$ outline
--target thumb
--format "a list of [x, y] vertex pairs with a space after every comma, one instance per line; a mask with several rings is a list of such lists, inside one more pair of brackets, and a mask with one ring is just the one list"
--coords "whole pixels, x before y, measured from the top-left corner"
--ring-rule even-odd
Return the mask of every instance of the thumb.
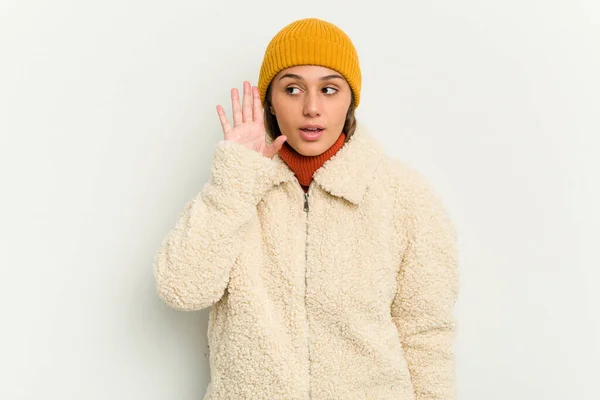
[[287, 137], [286, 136], [282, 134], [275, 139], [271, 145], [267, 150], [267, 154], [266, 154], [269, 158], [273, 158], [280, 150], [287, 139]]

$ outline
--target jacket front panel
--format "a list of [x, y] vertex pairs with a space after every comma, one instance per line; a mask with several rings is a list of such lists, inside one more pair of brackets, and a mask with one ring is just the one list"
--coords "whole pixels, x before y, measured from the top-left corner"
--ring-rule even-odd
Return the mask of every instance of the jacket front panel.
[[286, 184], [268, 192], [263, 200], [257, 205], [255, 214], [244, 228], [244, 240], [239, 254], [231, 270], [225, 295], [212, 308], [209, 321], [208, 338], [211, 350], [210, 354], [211, 370], [220, 372], [212, 375], [211, 389], [213, 393], [205, 399], [309, 399], [309, 335], [306, 317], [305, 298], [306, 216], [303, 210], [303, 195], [301, 187]]
[[[355, 398], [410, 398], [410, 379], [390, 310], [397, 288], [396, 282], [404, 234], [395, 230], [393, 215], [394, 203], [384, 187], [373, 187], [358, 206], [328, 193], [315, 183], [310, 186], [307, 210], [303, 191], [295, 180], [290, 180], [268, 191], [257, 207], [256, 215], [246, 227], [248, 240], [232, 269], [226, 295], [213, 308], [214, 319], [209, 330], [210, 349], [219, 348], [219, 356], [211, 359], [215, 370], [236, 368], [237, 373], [228, 375], [232, 380], [214, 380], [213, 388], [226, 387], [227, 398], [258, 398], [257, 394], [243, 391], [256, 385], [268, 386], [272, 398], [350, 399]], [[227, 344], [224, 348], [216, 347], [226, 339]]]
[[394, 224], [394, 200], [383, 181], [372, 183], [360, 204], [353, 204], [342, 198], [330, 194], [317, 185], [312, 188], [308, 216], [308, 224], [305, 304], [308, 317], [311, 364], [311, 396], [320, 399], [372, 399], [412, 398], [412, 388], [397, 329], [393, 322], [390, 310], [397, 291], [396, 280], [405, 243], [405, 232], [397, 231]]

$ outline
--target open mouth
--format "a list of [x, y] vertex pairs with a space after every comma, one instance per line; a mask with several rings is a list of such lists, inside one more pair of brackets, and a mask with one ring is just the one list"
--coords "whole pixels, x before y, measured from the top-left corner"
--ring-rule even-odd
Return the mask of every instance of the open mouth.
[[323, 131], [325, 129], [321, 128], [301, 128], [300, 130], [307, 133], [311, 134], [312, 133], [318, 133]]
[[303, 139], [307, 141], [318, 141], [322, 135], [322, 133], [326, 128], [321, 125], [315, 124], [306, 124], [299, 128], [300, 134]]
[[325, 128], [325, 127], [319, 124], [306, 124], [300, 127], [301, 131], [306, 133], [311, 134], [322, 132]]

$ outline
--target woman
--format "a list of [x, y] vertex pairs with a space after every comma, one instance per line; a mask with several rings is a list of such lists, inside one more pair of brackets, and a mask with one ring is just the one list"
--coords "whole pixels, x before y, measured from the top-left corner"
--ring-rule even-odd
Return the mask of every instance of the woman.
[[282, 29], [267, 46], [257, 88], [245, 81], [241, 108], [237, 89], [232, 89], [233, 124], [229, 122], [221, 105], [216, 108], [225, 134], [215, 151], [210, 180], [186, 206], [174, 228], [164, 240], [155, 260], [155, 276], [159, 295], [168, 305], [181, 310], [198, 310], [211, 306], [208, 331], [210, 351], [211, 381], [204, 399], [360, 399], [447, 400], [456, 398], [453, 351], [454, 325], [452, 313], [458, 290], [455, 230], [443, 207], [422, 176], [405, 165], [386, 156], [377, 142], [355, 121], [354, 112], [360, 101], [361, 76], [357, 54], [348, 36], [332, 23], [313, 18], [296, 21]]

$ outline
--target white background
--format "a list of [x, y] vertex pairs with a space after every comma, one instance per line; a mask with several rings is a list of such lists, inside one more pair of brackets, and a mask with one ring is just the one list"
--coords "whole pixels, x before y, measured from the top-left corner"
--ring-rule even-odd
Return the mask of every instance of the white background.
[[598, 152], [600, 128], [600, 4], [595, 0], [416, 1], [266, 1], [17, 1], [0, 2], [0, 305], [0, 399], [202, 399], [209, 377], [206, 343], [208, 310], [188, 314], [171, 310], [158, 299], [154, 287], [151, 260], [186, 201], [196, 194], [207, 179], [214, 146], [221, 137], [215, 105], [229, 105], [229, 90], [246, 79], [255, 84], [266, 44], [279, 29], [295, 19], [312, 16], [333, 21], [352, 37], [361, 58], [364, 86], [357, 116], [392, 154], [425, 173], [444, 200], [459, 230], [461, 244], [461, 296], [456, 310], [459, 321], [457, 357], [460, 400], [596, 400], [600, 398], [600, 258], [596, 249], [599, 229]]

